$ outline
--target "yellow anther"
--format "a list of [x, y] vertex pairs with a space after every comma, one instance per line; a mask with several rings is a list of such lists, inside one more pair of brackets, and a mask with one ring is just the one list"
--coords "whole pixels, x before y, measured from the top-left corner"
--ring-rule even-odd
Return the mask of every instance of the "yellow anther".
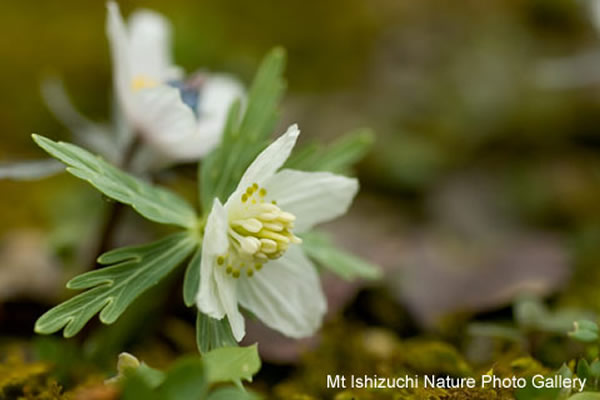
[[272, 253], [268, 255], [269, 259], [274, 260], [275, 260], [281, 257], [285, 252], [285, 250], [279, 250], [278, 252]]
[[271, 221], [277, 219], [278, 215], [279, 214], [274, 213], [270, 213], [266, 212], [268, 213], [263, 213], [259, 215], [259, 218], [262, 220], [267, 221]]
[[219, 256], [217, 259], [217, 264], [219, 265], [223, 265], [225, 261], [225, 258], [223, 256]]
[[230, 264], [228, 267], [227, 265], [226, 272], [227, 274], [231, 274], [233, 270], [232, 266]]
[[248, 232], [254, 233], [258, 232], [262, 229], [263, 225], [258, 219], [254, 218], [248, 218], [250, 219], [241, 220], [237, 220], [232, 222], [233, 225], [236, 225], [241, 227]]
[[265, 253], [272, 253], [276, 251], [278, 246], [276, 241], [269, 239], [261, 239], [261, 251]]
[[[281, 253], [278, 257], [282, 255], [289, 247], [289, 243], [279, 243], [278, 246], [278, 252], [282, 252]], [[273, 255], [268, 255], [271, 256]]]
[[258, 234], [259, 237], [267, 239], [271, 239], [278, 242], [283, 243], [288, 243], [290, 242], [290, 238], [281, 234], [267, 230], [263, 229]]
[[291, 213], [283, 211], [277, 204], [275, 200], [266, 200], [267, 190], [256, 183], [247, 186], [241, 194], [241, 199], [244, 205], [234, 210], [230, 215], [228, 235], [233, 253], [224, 254], [222, 259], [217, 259], [220, 266], [222, 262], [228, 265], [227, 272], [237, 279], [243, 273], [250, 277], [262, 269], [263, 265], [271, 260], [277, 259], [284, 255], [291, 243], [301, 243], [300, 239], [293, 234], [295, 216]]
[[137, 91], [142, 89], [156, 87], [159, 83], [155, 80], [146, 76], [140, 75], [135, 77], [134, 77], [131, 82], [131, 86], [134, 91]]
[[260, 261], [265, 262], [268, 260], [268, 256], [263, 252], [261, 251], [254, 254], [254, 258]]
[[296, 217], [292, 214], [288, 212], [280, 212], [279, 216], [278, 220], [279, 219], [286, 222], [291, 222], [295, 221]]
[[252, 255], [257, 252], [260, 248], [261, 244], [260, 240], [253, 236], [245, 236], [247, 237], [243, 237], [240, 241], [241, 248], [243, 252], [247, 253], [248, 255]]
[[284, 227], [281, 223], [277, 222], [266, 222], [262, 224], [264, 228], [269, 230], [278, 232], [283, 230], [285, 228]]
[[264, 203], [260, 205], [259, 208], [263, 213], [281, 213], [281, 209], [276, 205], [274, 204]]

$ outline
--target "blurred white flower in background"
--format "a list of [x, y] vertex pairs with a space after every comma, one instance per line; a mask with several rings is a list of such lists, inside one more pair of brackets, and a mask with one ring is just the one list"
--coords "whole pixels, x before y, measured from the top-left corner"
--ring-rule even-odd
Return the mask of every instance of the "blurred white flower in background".
[[244, 89], [241, 83], [229, 75], [197, 73], [185, 80], [181, 69], [171, 61], [171, 28], [169, 22], [160, 14], [147, 10], [139, 10], [133, 13], [126, 25], [115, 2], [108, 2], [107, 33], [111, 49], [115, 90], [128, 124], [159, 152], [175, 160], [196, 160], [205, 155], [218, 144], [225, 124], [229, 108], [236, 99], [244, 99]]
[[[219, 144], [226, 122], [229, 108], [236, 99], [245, 100], [245, 88], [236, 78], [226, 74], [197, 72], [185, 79], [183, 70], [171, 61], [171, 27], [168, 20], [160, 14], [149, 10], [138, 10], [133, 13], [126, 25], [115, 2], [108, 2], [107, 32], [112, 55], [114, 88], [117, 100], [112, 124], [100, 124], [88, 119], [78, 111], [71, 101], [60, 79], [54, 78], [46, 79], [42, 85], [42, 96], [47, 106], [54, 116], [72, 132], [74, 142], [99, 154], [111, 163], [138, 173], [180, 161], [197, 161]], [[64, 167], [53, 159], [30, 161], [13, 161], [0, 163], [0, 179], [27, 180], [41, 179], [63, 171]], [[136, 134], [141, 139], [135, 155], [128, 154]]]
[[[557, 58], [542, 61], [537, 67], [535, 71], [535, 82], [540, 87], [550, 89], [566, 89], [586, 87], [600, 84], [600, 45], [595, 48], [586, 50], [578, 54]], [[583, 0], [581, 2], [590, 18], [590, 21], [600, 35], [600, 0]]]
[[111, 123], [98, 123], [89, 119], [79, 112], [72, 102], [68, 95], [63, 82], [58, 78], [53, 77], [43, 80], [41, 88], [41, 93], [46, 105], [51, 113], [71, 132], [74, 142], [100, 155], [108, 161], [116, 165], [122, 165], [126, 151], [132, 140], [131, 134], [124, 122], [121, 114], [117, 108], [113, 110]]
[[600, 33], [600, 1], [598, 0], [585, 0], [585, 3], [588, 8], [590, 13], [590, 17], [591, 21], [598, 32]]
[[236, 189], [223, 206], [216, 198], [206, 223], [202, 248], [200, 288], [197, 297], [197, 305], [200, 311], [216, 319], [228, 318], [234, 336], [239, 342], [245, 335], [244, 319], [238, 308], [238, 303], [251, 312], [268, 326], [290, 337], [297, 338], [310, 336], [319, 328], [326, 310], [326, 303], [316, 269], [299, 245], [302, 241], [294, 234], [308, 231], [315, 225], [339, 217], [347, 211], [358, 189], [358, 180], [326, 172], [305, 172], [287, 169], [278, 171], [290, 155], [299, 134], [298, 126], [292, 125], [288, 131], [264, 150], [246, 170]]

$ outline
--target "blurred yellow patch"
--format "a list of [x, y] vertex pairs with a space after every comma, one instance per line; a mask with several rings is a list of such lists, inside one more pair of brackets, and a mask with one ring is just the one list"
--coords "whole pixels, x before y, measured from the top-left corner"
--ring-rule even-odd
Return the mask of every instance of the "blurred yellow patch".
[[136, 91], [147, 88], [151, 88], [155, 87], [159, 85], [159, 82], [153, 79], [146, 76], [140, 75], [135, 77], [134, 77], [131, 83], [132, 88], [135, 92]]

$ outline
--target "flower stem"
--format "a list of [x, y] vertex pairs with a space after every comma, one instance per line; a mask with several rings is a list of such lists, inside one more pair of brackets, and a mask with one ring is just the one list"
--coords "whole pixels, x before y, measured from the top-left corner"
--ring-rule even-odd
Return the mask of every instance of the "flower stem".
[[[92, 265], [96, 266], [96, 260], [100, 255], [109, 250], [118, 227], [126, 209], [123, 204], [112, 200], [108, 205], [104, 222], [96, 249], [92, 254], [94, 254], [94, 260], [92, 260]], [[138, 134], [135, 134], [133, 139], [126, 148], [120, 164], [120, 168], [127, 172], [130, 168], [135, 155], [141, 146], [141, 142]]]

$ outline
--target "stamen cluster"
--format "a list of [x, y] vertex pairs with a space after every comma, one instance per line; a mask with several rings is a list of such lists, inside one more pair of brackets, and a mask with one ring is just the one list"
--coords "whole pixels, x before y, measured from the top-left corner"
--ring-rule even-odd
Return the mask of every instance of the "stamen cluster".
[[301, 243], [301, 239], [295, 236], [292, 231], [296, 217], [292, 214], [281, 210], [275, 200], [267, 201], [267, 190], [254, 183], [246, 188], [245, 192], [240, 196], [240, 209], [230, 215], [228, 234], [230, 245], [228, 253], [217, 258], [217, 265], [224, 267], [227, 274], [231, 274], [235, 278], [239, 278], [243, 269], [248, 277], [252, 277], [255, 271], [259, 271], [267, 261], [281, 257], [292, 243]]

